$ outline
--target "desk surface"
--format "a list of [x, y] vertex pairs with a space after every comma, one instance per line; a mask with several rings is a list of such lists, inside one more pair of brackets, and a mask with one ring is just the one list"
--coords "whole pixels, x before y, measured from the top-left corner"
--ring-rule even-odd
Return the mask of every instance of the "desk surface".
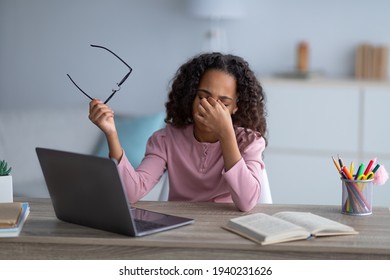
[[29, 199], [22, 200], [30, 202], [31, 212], [20, 236], [15, 238], [0, 238], [0, 259], [390, 259], [390, 213], [388, 208], [375, 207], [372, 215], [359, 217], [340, 214], [340, 206], [286, 205], [265, 204], [256, 206], [250, 213], [261, 212], [271, 214], [281, 211], [308, 211], [352, 226], [361, 234], [348, 236], [322, 237], [309, 240], [298, 241], [262, 246], [221, 228], [231, 218], [245, 214], [240, 212], [231, 204], [172, 202], [140, 202], [134, 205], [140, 208], [189, 217], [195, 219], [194, 224], [144, 237], [133, 238], [63, 222], [56, 219], [50, 199]]

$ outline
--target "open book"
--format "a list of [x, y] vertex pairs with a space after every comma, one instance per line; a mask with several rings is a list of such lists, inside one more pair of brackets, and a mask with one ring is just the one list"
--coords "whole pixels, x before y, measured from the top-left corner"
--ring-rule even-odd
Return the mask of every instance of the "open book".
[[329, 219], [307, 212], [279, 212], [271, 216], [263, 213], [258, 213], [246, 215], [231, 219], [224, 228], [254, 241], [263, 245], [290, 241], [307, 239], [311, 237], [322, 236], [357, 234], [359, 233], [351, 227]]

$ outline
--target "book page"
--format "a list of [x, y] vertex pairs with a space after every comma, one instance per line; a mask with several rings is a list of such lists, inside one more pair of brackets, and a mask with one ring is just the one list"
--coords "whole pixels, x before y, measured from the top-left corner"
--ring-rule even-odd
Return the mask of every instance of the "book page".
[[231, 219], [227, 226], [236, 230], [242, 233], [246, 236], [250, 236], [255, 239], [259, 241], [280, 241], [296, 239], [306, 239], [311, 234], [301, 227], [291, 223], [263, 213], [256, 213]]
[[303, 227], [309, 231], [314, 235], [334, 235], [346, 233], [350, 234], [351, 233], [356, 233], [353, 228], [335, 221], [326, 218], [307, 212], [289, 212], [281, 212], [274, 214], [274, 217], [277, 217]]

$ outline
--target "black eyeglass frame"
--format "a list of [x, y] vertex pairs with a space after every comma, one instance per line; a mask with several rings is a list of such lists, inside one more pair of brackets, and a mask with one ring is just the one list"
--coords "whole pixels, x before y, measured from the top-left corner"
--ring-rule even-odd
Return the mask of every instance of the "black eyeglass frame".
[[[108, 103], [108, 102], [115, 94], [117, 92], [121, 89], [121, 85], [125, 82], [130, 75], [132, 71], [132, 69], [125, 61], [112, 51], [109, 49], [105, 47], [97, 45], [92, 44], [89, 46], [103, 49], [109, 52], [119, 59], [120, 61], [128, 67], [129, 71], [122, 79], [119, 83], [117, 83], [118, 88], [116, 89], [112, 89], [112, 93], [111, 94], [104, 102], [104, 104]], [[80, 88], [74, 81], [68, 73], [67, 75], [68, 77], [71, 81], [77, 88], [80, 92], [81, 92], [91, 100], [93, 100], [93, 98]]]

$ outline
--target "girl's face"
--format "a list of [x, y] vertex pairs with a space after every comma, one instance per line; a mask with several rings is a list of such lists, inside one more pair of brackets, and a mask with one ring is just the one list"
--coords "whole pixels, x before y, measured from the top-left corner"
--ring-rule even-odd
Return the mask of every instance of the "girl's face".
[[[220, 70], [210, 69], [205, 72], [202, 77], [200, 81], [198, 86], [197, 93], [193, 102], [193, 115], [198, 113], [199, 104], [201, 99], [206, 98], [212, 98], [216, 100], [220, 100], [227, 108], [232, 115], [238, 110], [237, 105], [237, 83], [235, 77]], [[202, 125], [196, 122], [195, 117], [194, 120], [195, 124], [200, 130], [202, 127]]]

